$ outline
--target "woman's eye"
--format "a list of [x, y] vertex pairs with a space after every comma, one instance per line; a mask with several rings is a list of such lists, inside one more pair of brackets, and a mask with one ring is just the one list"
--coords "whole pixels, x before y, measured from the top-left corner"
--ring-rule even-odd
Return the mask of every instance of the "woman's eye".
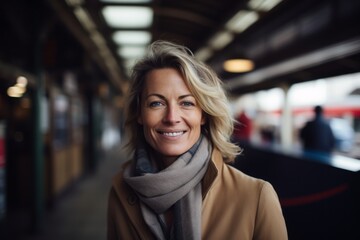
[[158, 101], [153, 101], [155, 102], [150, 102], [149, 105], [149, 107], [160, 107], [164, 105], [163, 103]]
[[192, 102], [190, 101], [189, 101], [185, 101], [180, 104], [187, 107], [194, 106], [196, 105]]

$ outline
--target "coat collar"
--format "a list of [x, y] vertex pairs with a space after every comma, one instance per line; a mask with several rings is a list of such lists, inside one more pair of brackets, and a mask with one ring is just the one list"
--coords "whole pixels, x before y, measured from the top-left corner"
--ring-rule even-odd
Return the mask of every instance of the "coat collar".
[[202, 192], [203, 200], [207, 194], [212, 186], [216, 183], [217, 179], [218, 173], [221, 172], [223, 165], [224, 164], [222, 156], [219, 150], [215, 148], [212, 153], [211, 162], [210, 160], [208, 168], [207, 170], [202, 181]]

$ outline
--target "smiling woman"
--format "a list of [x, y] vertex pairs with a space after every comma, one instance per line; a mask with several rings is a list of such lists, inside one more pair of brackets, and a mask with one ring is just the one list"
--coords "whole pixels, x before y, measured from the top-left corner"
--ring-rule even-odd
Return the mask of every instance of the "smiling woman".
[[268, 239], [287, 239], [286, 228], [278, 198], [273, 188], [268, 182], [248, 176], [226, 164], [233, 161], [240, 152], [240, 148], [229, 140], [233, 130], [233, 120], [227, 99], [220, 80], [206, 65], [195, 60], [191, 52], [186, 48], [169, 42], [157, 41], [150, 46], [148, 54], [134, 66], [126, 111], [125, 127], [129, 141], [127, 145], [130, 159], [114, 178], [109, 197], [108, 212], [108, 239]]
[[156, 150], [157, 159], [161, 160], [164, 165], [170, 165], [179, 156], [193, 146], [200, 137], [201, 127], [205, 122], [201, 109], [187, 87], [181, 75], [177, 70], [170, 68], [152, 70], [146, 77], [141, 99], [141, 112], [139, 116], [138, 122], [143, 126], [144, 134], [146, 141], [152, 148]]

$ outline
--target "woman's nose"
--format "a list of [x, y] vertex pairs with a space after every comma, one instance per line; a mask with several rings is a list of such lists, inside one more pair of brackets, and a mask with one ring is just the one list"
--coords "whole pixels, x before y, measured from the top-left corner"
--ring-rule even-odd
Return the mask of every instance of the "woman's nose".
[[176, 104], [169, 104], [166, 109], [165, 115], [163, 119], [165, 123], [176, 123], [180, 121], [180, 113], [179, 109]]

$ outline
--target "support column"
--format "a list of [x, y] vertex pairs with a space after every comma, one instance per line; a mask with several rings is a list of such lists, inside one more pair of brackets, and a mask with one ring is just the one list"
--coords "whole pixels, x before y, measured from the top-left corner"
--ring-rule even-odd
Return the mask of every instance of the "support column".
[[[34, 110], [33, 114], [34, 124], [34, 144], [33, 148], [34, 160], [34, 185], [33, 192], [34, 190], [32, 213], [33, 211], [32, 224], [32, 232], [39, 232], [41, 228], [42, 224], [43, 215], [44, 199], [44, 148], [42, 128], [42, 103], [44, 96], [44, 82], [40, 66], [37, 66], [37, 73], [36, 80], [37, 84], [33, 96], [33, 100]], [[40, 50], [36, 55], [41, 55]]]
[[38, 233], [42, 230], [43, 222], [45, 199], [45, 179], [44, 146], [43, 132], [44, 120], [44, 113], [45, 85], [43, 59], [43, 48], [47, 33], [51, 22], [44, 18], [44, 14], [42, 1], [36, 1], [34, 8], [38, 10], [34, 18], [34, 31], [35, 35], [34, 44], [34, 69], [36, 81], [36, 85], [33, 94], [33, 104], [34, 108], [33, 115], [33, 133], [34, 137], [33, 148], [33, 195], [31, 231], [34, 233]]
[[281, 146], [285, 149], [290, 149], [293, 145], [294, 134], [293, 129], [292, 109], [291, 108], [288, 96], [288, 93], [290, 86], [289, 84], [284, 84], [280, 87], [283, 89], [284, 93], [284, 100], [283, 109], [281, 117], [280, 139]]

